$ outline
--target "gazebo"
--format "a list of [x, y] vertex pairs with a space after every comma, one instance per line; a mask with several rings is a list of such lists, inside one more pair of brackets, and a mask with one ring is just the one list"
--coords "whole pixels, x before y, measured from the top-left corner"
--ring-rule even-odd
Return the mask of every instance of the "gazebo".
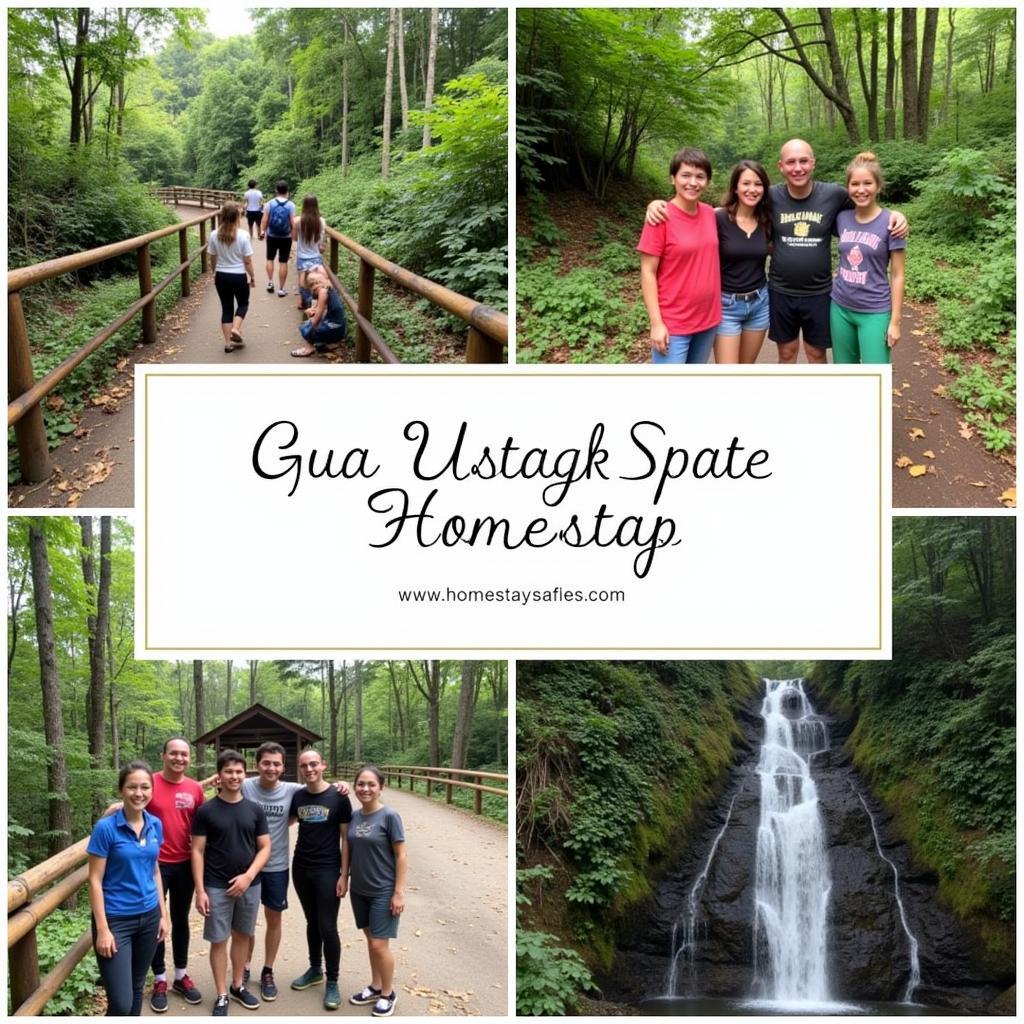
[[291, 781], [297, 781], [297, 759], [303, 749], [321, 740], [321, 736], [290, 720], [259, 703], [255, 703], [218, 726], [208, 731], [194, 741], [196, 745], [205, 744], [214, 747], [214, 761], [221, 750], [234, 749], [246, 756], [247, 769], [255, 769], [255, 752], [262, 743], [274, 740], [285, 749], [285, 768], [282, 778]]

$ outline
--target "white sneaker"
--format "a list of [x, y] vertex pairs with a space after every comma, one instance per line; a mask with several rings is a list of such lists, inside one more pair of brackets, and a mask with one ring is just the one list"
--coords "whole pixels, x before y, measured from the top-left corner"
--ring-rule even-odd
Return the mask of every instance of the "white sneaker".
[[288, 291], [283, 288], [279, 288], [276, 294], [280, 297], [285, 297], [288, 295]]
[[382, 995], [377, 999], [372, 1011], [372, 1016], [377, 1017], [384, 1017], [392, 1015], [394, 1011], [396, 1002], [396, 995], [393, 990], [388, 996]]

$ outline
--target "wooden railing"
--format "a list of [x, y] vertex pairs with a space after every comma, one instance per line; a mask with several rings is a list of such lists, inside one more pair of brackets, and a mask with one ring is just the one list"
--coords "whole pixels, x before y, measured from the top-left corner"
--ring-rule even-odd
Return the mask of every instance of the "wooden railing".
[[[399, 266], [328, 226], [327, 233], [330, 239], [329, 266], [333, 283], [355, 319], [356, 327], [355, 358], [357, 362], [369, 362], [372, 347], [387, 362], [399, 362], [372, 325], [374, 298], [375, 271], [379, 270], [401, 287], [424, 298], [465, 322], [468, 328], [466, 354], [466, 363], [499, 363], [505, 360], [504, 349], [508, 341], [508, 317], [502, 313]], [[176, 186], [172, 188], [156, 189], [153, 194], [163, 201], [177, 204], [210, 201], [211, 195], [232, 198], [234, 194]], [[358, 297], [354, 299], [337, 278], [339, 266], [339, 247], [343, 247], [359, 259]]]
[[[453, 788], [472, 790], [474, 794], [474, 813], [482, 814], [482, 797], [485, 792], [508, 800], [508, 775], [477, 770], [465, 770], [440, 767], [391, 765], [375, 765], [385, 777], [385, 785], [401, 789], [404, 780], [408, 780], [410, 792], [415, 791], [416, 783], [421, 781], [425, 783], [426, 794], [431, 797], [434, 787], [445, 786], [446, 803], [451, 804], [453, 800]], [[337, 775], [354, 778], [357, 771], [364, 766], [354, 763], [346, 763], [338, 766]], [[503, 783], [505, 788], [485, 784], [482, 780], [491, 780]]]
[[[98, 248], [14, 270], [8, 272], [8, 426], [14, 427], [22, 480], [30, 484], [48, 479], [51, 473], [49, 451], [40, 402], [81, 363], [141, 312], [142, 319], [142, 342], [152, 344], [157, 336], [155, 299], [174, 279], [180, 277], [182, 297], [190, 295], [190, 266], [197, 259], [201, 259], [201, 273], [208, 268], [206, 233], [207, 222], [216, 227], [216, 214], [209, 212], [156, 231]], [[25, 288], [68, 273], [72, 273], [131, 252], [136, 254], [140, 299], [37, 382], [35, 378], [21, 292]], [[153, 286], [150, 244], [175, 233], [179, 236], [179, 264], [160, 282]], [[199, 248], [193, 253], [188, 252], [188, 230], [197, 224], [199, 228]]]

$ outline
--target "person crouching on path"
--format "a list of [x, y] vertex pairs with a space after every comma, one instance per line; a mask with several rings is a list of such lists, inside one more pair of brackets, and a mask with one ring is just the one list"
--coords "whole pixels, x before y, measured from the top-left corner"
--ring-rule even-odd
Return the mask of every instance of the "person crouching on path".
[[718, 236], [714, 209], [698, 200], [712, 177], [711, 163], [700, 149], [683, 148], [672, 157], [669, 169], [675, 195], [667, 204], [663, 222], [656, 225], [645, 223], [637, 248], [640, 258], [642, 296], [650, 318], [650, 337], [653, 363], [702, 364], [708, 362], [721, 316], [721, 291]]
[[350, 997], [349, 1002], [355, 1005], [373, 1004], [372, 1015], [376, 1017], [391, 1016], [395, 1010], [396, 996], [393, 988], [394, 972], [394, 956], [389, 947], [390, 939], [397, 938], [399, 917], [405, 908], [405, 890], [407, 870], [404, 828], [399, 814], [382, 803], [383, 777], [378, 767], [364, 766], [355, 778], [355, 793], [360, 806], [354, 812], [348, 828], [349, 862], [349, 897], [357, 927], [366, 934], [371, 973], [371, 983]]
[[326, 348], [344, 340], [346, 333], [346, 319], [343, 305], [337, 291], [332, 287], [325, 268], [321, 265], [310, 270], [306, 277], [307, 286], [311, 294], [311, 305], [306, 311], [307, 320], [298, 328], [305, 343], [291, 352], [291, 356], [301, 358], [324, 352]]
[[306, 279], [308, 272], [317, 267], [323, 267], [323, 252], [326, 240], [326, 223], [320, 214], [317, 197], [309, 193], [303, 199], [301, 216], [296, 220], [293, 230], [293, 240], [297, 242], [296, 255], [299, 293], [297, 297], [297, 308], [303, 311], [313, 299], [307, 289]]
[[847, 188], [855, 208], [838, 213], [839, 267], [832, 287], [830, 317], [834, 361], [838, 364], [863, 363], [885, 364], [891, 362], [891, 351], [900, 338], [904, 286], [906, 241], [892, 236], [889, 230], [891, 212], [881, 207], [878, 198], [884, 184], [880, 165], [874, 152], [862, 152], [857, 155], [847, 168]]
[[146, 977], [157, 943], [165, 937], [168, 927], [157, 857], [164, 837], [161, 822], [145, 810], [153, 795], [153, 774], [147, 763], [133, 760], [122, 769], [117, 780], [123, 807], [97, 821], [88, 844], [88, 882], [94, 947], [100, 974], [108, 999], [107, 1016], [140, 1016]]
[[255, 286], [251, 239], [240, 225], [240, 207], [230, 200], [221, 207], [217, 232], [209, 238], [209, 251], [216, 290], [221, 303], [221, 327], [224, 338], [224, 351], [229, 353], [244, 345], [241, 328], [249, 306], [250, 286]]
[[[205, 919], [204, 938], [210, 942], [210, 965], [217, 993], [212, 1015], [228, 1015], [229, 997], [248, 1009], [258, 1009], [261, 1001], [245, 987], [243, 975], [250, 936], [254, 933], [260, 900], [259, 873], [270, 854], [271, 843], [266, 817], [259, 805], [242, 797], [242, 784], [246, 775], [245, 759], [236, 751], [224, 749], [217, 758], [220, 787], [219, 794], [199, 808], [193, 821], [192, 864], [196, 893], [196, 908]], [[231, 982], [227, 977], [229, 936], [230, 940]]]
[[284, 297], [288, 294], [285, 286], [292, 243], [296, 209], [294, 204], [289, 198], [287, 181], [279, 180], [275, 185], [276, 193], [275, 197], [265, 204], [260, 229], [260, 240], [266, 239], [266, 268], [267, 284], [266, 289], [268, 293], [274, 292], [273, 277], [274, 260], [278, 260], [279, 268], [278, 273], [279, 277], [278, 296]]
[[326, 979], [323, 1005], [326, 1010], [338, 1010], [341, 1000], [338, 984], [341, 950], [337, 919], [341, 901], [348, 889], [348, 871], [347, 826], [353, 816], [350, 801], [323, 779], [325, 767], [321, 754], [316, 749], [306, 749], [298, 759], [299, 774], [306, 785], [292, 796], [289, 819], [291, 823], [298, 822], [298, 837], [295, 849], [292, 878], [306, 919], [306, 933], [309, 957], [309, 969], [291, 983], [293, 989], [303, 990]]

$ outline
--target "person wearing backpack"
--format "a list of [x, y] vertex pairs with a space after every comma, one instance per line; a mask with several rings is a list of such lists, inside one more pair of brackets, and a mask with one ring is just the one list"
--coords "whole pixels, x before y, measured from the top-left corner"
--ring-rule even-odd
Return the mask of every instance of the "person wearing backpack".
[[276, 196], [265, 205], [260, 230], [260, 240], [266, 238], [266, 256], [267, 292], [274, 292], [273, 277], [274, 261], [276, 256], [279, 263], [279, 284], [277, 294], [282, 297], [288, 295], [285, 285], [293, 235], [293, 227], [296, 217], [296, 208], [289, 198], [288, 183], [280, 179], [275, 186]]

